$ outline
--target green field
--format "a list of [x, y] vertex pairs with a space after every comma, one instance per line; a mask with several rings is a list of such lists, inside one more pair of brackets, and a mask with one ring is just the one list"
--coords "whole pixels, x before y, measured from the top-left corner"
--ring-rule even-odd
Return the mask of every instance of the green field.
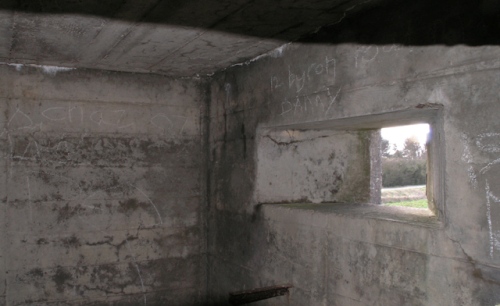
[[405, 207], [424, 208], [428, 208], [428, 204], [427, 199], [421, 199], [423, 200], [404, 201], [400, 202], [386, 203], [382, 205], [389, 206], [401, 206]]
[[421, 186], [411, 186], [396, 188], [386, 188], [382, 189], [382, 201], [383, 205], [388, 206], [398, 206], [420, 208], [428, 208], [428, 205], [426, 195], [426, 185]]

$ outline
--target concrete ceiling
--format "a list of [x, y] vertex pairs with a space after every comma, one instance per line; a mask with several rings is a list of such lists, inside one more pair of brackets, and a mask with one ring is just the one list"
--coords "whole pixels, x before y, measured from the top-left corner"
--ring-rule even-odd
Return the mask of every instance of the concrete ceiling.
[[199, 0], [56, 0], [30, 1], [2, 0], [0, 6], [0, 61], [6, 63], [49, 65], [134, 72], [155, 73], [177, 76], [205, 75], [263, 54], [287, 42], [296, 40], [322, 26], [340, 22], [348, 15], [381, 2], [377, 0]]

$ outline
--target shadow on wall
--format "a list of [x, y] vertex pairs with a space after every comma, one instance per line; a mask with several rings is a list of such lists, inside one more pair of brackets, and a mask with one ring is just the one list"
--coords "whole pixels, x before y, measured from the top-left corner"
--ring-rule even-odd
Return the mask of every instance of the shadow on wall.
[[[497, 34], [500, 30], [500, 2], [492, 0], [473, 1], [459, 0], [431, 1], [426, 0], [422, 1], [400, 1], [396, 3], [391, 2], [387, 5], [362, 12], [354, 18], [346, 18], [342, 23], [342, 28], [335, 24], [323, 28], [315, 34], [304, 38], [300, 41], [310, 43], [325, 42], [334, 44], [345, 43], [373, 44], [382, 45], [392, 44], [421, 46], [428, 45], [469, 45], [473, 46], [486, 45], [496, 45], [500, 44], [500, 38]], [[419, 16], [419, 18], [409, 18], [409, 16]]]
[[[413, 1], [375, 0], [326, 1], [315, 1], [303, 0], [272, 2], [261, 0], [222, 1], [218, 0], [169, 1], [155, 0], [145, 1], [141, 0], [81, 1], [24, 1], [9, 0], [0, 2], [0, 10], [41, 14], [68, 14], [96, 16], [136, 23], [152, 23], [196, 28], [286, 41], [295, 40], [311, 43], [343, 43], [347, 42], [368, 44], [434, 45], [438, 44], [451, 45], [498, 45], [500, 41], [500, 21], [500, 2], [495, 0], [449, 0], [437, 1], [431, 0]], [[324, 25], [329, 25], [315, 34], [298, 38], [302, 32], [313, 32]], [[404, 18], [415, 15], [422, 16], [421, 18]], [[415, 35], [415, 33], [429, 33], [426, 35]], [[339, 29], [339, 25], [348, 30]], [[389, 31], [378, 31], [382, 28]]]

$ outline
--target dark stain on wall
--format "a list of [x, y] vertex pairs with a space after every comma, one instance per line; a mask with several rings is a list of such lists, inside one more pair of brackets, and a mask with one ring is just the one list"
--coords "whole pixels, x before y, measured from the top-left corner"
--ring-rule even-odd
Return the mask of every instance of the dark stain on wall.
[[63, 238], [62, 241], [63, 245], [67, 248], [77, 248], [81, 245], [80, 240], [75, 236], [77, 235], [71, 235], [73, 236]]
[[80, 205], [72, 207], [67, 203], [66, 204], [66, 205], [58, 209], [57, 223], [58, 222], [59, 223], [72, 218], [77, 215], [79, 214], [77, 213], [84, 211], [84, 210]]
[[31, 269], [27, 274], [32, 277], [40, 278], [43, 277], [44, 274], [42, 269], [40, 268], [33, 268], [35, 269]]
[[125, 213], [139, 209], [139, 208], [144, 209], [149, 206], [149, 204], [144, 202], [140, 202], [136, 199], [135, 198], [131, 198], [124, 201], [120, 201], [119, 203], [120, 207], [118, 208], [118, 212]]
[[57, 266], [56, 271], [56, 273], [52, 276], [52, 280], [53, 280], [56, 286], [57, 291], [61, 294], [64, 290], [65, 286], [67, 282], [72, 280], [73, 278], [71, 274], [64, 268], [60, 266]]

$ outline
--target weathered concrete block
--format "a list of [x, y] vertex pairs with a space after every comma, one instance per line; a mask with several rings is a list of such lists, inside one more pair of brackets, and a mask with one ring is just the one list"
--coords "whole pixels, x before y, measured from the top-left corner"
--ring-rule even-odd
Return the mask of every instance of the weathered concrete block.
[[0, 299], [4, 297], [7, 305], [28, 304], [41, 304], [118, 303], [159, 303], [165, 301], [180, 304], [201, 300], [205, 280], [204, 240], [201, 204], [202, 187], [201, 178], [202, 156], [200, 124], [201, 91], [196, 82], [175, 80], [157, 76], [84, 71], [78, 70], [52, 74], [32, 68], [1, 66], [0, 75], [9, 80], [11, 86], [1, 93], [3, 101], [0, 111], [0, 192], [0, 224], [2, 235], [0, 239]]
[[[85, 300], [90, 301], [108, 296], [112, 298], [132, 294], [146, 294], [157, 291], [184, 289], [195, 287], [197, 282], [195, 277], [199, 277], [201, 272], [196, 264], [198, 257], [190, 257], [186, 259], [162, 259], [143, 262], [117, 263], [101, 265], [69, 267], [60, 266], [50, 269], [26, 269], [14, 271], [8, 275], [9, 288], [8, 293], [8, 304], [31, 303], [39, 303], [61, 301], [67, 301], [71, 303], [77, 303]], [[165, 282], [160, 279], [172, 279]]]
[[[498, 82], [498, 47], [424, 46], [385, 44], [344, 44], [334, 46], [290, 44], [277, 56], [264, 56], [246, 66], [234, 67], [214, 76], [212, 91], [210, 158], [212, 165], [210, 197], [213, 204], [210, 238], [218, 247], [210, 248], [217, 271], [223, 271], [209, 291], [216, 301], [235, 284], [256, 288], [261, 284], [292, 279], [297, 285], [290, 304], [372, 305], [445, 304], [495, 305], [499, 303], [497, 274], [499, 218], [497, 183], [498, 145]], [[336, 119], [356, 117], [361, 121], [376, 114], [390, 114], [395, 111], [420, 110], [432, 105], [440, 106], [439, 119], [433, 127], [438, 163], [430, 163], [433, 184], [433, 200], [438, 206], [438, 217], [427, 214], [355, 206], [355, 200], [333, 196], [328, 190], [337, 187], [336, 172], [343, 179], [348, 173], [368, 184], [370, 176], [345, 170], [351, 159], [358, 166], [374, 162], [350, 137], [336, 138], [329, 134]], [[328, 202], [342, 199], [349, 203], [337, 208], [308, 207], [298, 202]], [[358, 196], [364, 192], [355, 179], [343, 185], [351, 188], [348, 193]], [[327, 135], [323, 144], [317, 137], [302, 138], [292, 137], [294, 132]], [[253, 149], [253, 159], [241, 154], [243, 145]], [[293, 204], [274, 207], [257, 205], [264, 202]], [[444, 277], [449, 277], [446, 285], [432, 287]], [[342, 35], [353, 35], [352, 22]], [[246, 135], [258, 134], [243, 141], [242, 125]], [[334, 163], [329, 163], [328, 153], [335, 153]], [[237, 213], [239, 217], [229, 218], [228, 213]], [[380, 124], [391, 124], [390, 117]], [[461, 294], [454, 294], [468, 286]], [[239, 228], [228, 235], [228, 230]]]
[[23, 134], [27, 132], [33, 133], [37, 132], [62, 135], [77, 133], [84, 136], [91, 134], [110, 134], [147, 135], [165, 139], [171, 139], [193, 137], [199, 135], [199, 108], [159, 104], [149, 104], [139, 105], [132, 103], [124, 103], [120, 101], [113, 103], [106, 103], [86, 102], [67, 100], [46, 100], [34, 99], [14, 99], [9, 102], [9, 116], [7, 126], [10, 134]]
[[[258, 203], [303, 202], [364, 202], [369, 200], [367, 180], [365, 176], [369, 174], [369, 160], [366, 156], [369, 149], [366, 145], [369, 141], [363, 141], [362, 136], [357, 133], [350, 133], [334, 131], [302, 131], [290, 129], [291, 130], [263, 131], [258, 139], [257, 160], [258, 158], [255, 198]], [[353, 150], [359, 154], [352, 154]]]
[[9, 253], [16, 254], [23, 253], [23, 257], [14, 259], [8, 258], [6, 260], [9, 271], [32, 268], [39, 268], [44, 269], [53, 268], [59, 265], [70, 267], [76, 265], [97, 265], [162, 259], [169, 258], [185, 258], [199, 254], [200, 248], [198, 241], [202, 238], [198, 228], [162, 227], [151, 229], [121, 230], [105, 230], [99, 231], [88, 229], [79, 233], [59, 233], [58, 235], [41, 233], [22, 233], [14, 232], [7, 238], [6, 245], [9, 249]]
[[152, 104], [175, 105], [183, 107], [198, 107], [202, 99], [196, 81], [175, 79], [161, 76], [144, 74], [138, 75], [105, 71], [72, 70], [54, 74], [47, 73], [42, 67], [38, 69], [20, 66], [18, 68], [2, 65], [2, 75], [18, 75], [23, 77], [11, 78], [9, 92], [9, 97], [16, 98], [34, 98], [42, 100], [84, 102], [121, 102], [131, 104]]
[[157, 138], [140, 137], [93, 136], [87, 134], [67, 135], [37, 138], [26, 136], [9, 136], [10, 150], [7, 154], [11, 160], [12, 165], [64, 167], [92, 166], [105, 167], [123, 167], [128, 164], [141, 167], [153, 166], [174, 167], [193, 167], [200, 166], [200, 158], [188, 153], [201, 150], [199, 141], [191, 139], [183, 139], [161, 140]]

